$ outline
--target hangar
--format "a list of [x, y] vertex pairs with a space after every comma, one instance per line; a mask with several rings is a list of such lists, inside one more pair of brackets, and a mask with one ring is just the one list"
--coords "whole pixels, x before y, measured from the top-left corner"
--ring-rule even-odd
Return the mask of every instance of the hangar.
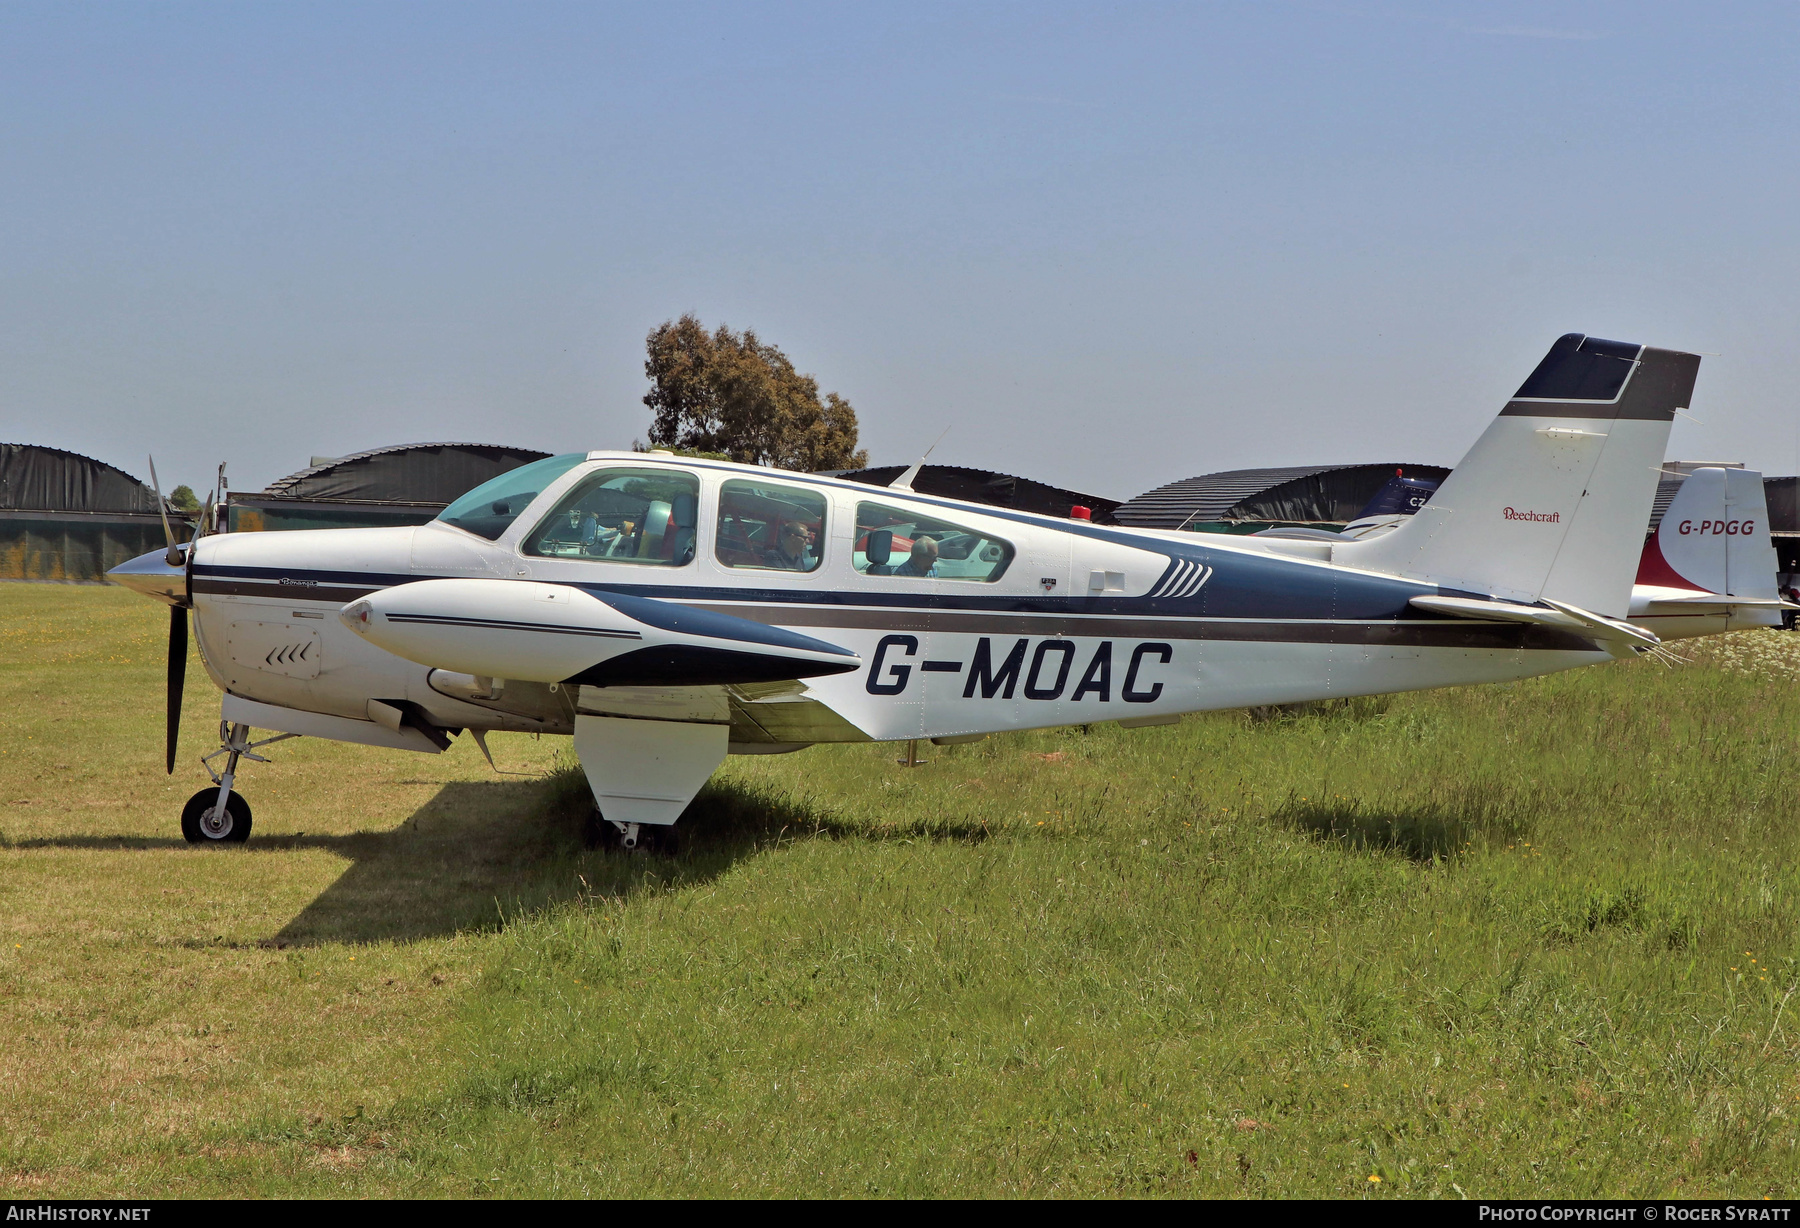
[[[1088, 507], [1092, 520], [1110, 524], [1113, 511], [1120, 501], [1060, 488], [1023, 477], [979, 469], [925, 464], [911, 484], [914, 492], [1067, 518], [1074, 507]], [[910, 466], [897, 465], [851, 470], [827, 471], [824, 475], [880, 487], [890, 486]]]
[[1118, 506], [1113, 513], [1116, 522], [1130, 527], [1248, 534], [1272, 527], [1340, 527], [1357, 517], [1397, 477], [1423, 491], [1434, 489], [1451, 471], [1441, 466], [1389, 462], [1352, 465], [1277, 467], [1224, 471], [1173, 482], [1140, 495]]
[[[166, 544], [158, 498], [148, 485], [118, 468], [72, 452], [36, 445], [0, 443], [0, 579], [81, 582], [101, 582], [108, 568]], [[170, 523], [182, 541], [188, 535], [189, 521], [170, 508]]]
[[1769, 515], [1771, 538], [1778, 555], [1778, 569], [1787, 578], [1786, 583], [1793, 585], [1795, 576], [1800, 573], [1800, 477], [1765, 477], [1764, 490]]
[[551, 455], [537, 450], [467, 443], [420, 443], [379, 448], [342, 457], [314, 457], [310, 466], [274, 482], [259, 493], [231, 492], [227, 505], [227, 527], [232, 532], [416, 525], [430, 521], [448, 504], [473, 487], [520, 466]]

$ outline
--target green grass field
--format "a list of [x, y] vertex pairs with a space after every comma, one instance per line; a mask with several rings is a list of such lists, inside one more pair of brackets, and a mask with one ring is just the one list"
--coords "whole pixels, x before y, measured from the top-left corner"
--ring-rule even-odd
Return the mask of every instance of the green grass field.
[[0, 1185], [7, 1195], [858, 1195], [1789, 1196], [1800, 1099], [1799, 833], [1800, 637], [1758, 631], [1700, 645], [1680, 669], [1643, 661], [1509, 686], [1360, 701], [1296, 715], [1220, 714], [1135, 732], [1102, 725], [931, 750], [926, 768], [896, 767], [894, 746], [819, 747], [793, 756], [733, 758], [690, 810], [677, 859], [585, 851], [577, 777], [556, 756], [567, 743], [496, 736], [497, 777], [464, 740], [440, 758], [296, 740], [242, 773], [257, 832], [247, 849], [189, 849], [175, 821], [217, 727], [217, 696], [194, 662], [178, 775], [161, 768], [162, 609], [114, 588], [0, 584]]

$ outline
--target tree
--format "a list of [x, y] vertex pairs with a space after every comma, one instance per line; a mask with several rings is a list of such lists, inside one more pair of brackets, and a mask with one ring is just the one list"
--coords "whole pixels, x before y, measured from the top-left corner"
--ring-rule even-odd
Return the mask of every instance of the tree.
[[710, 334], [692, 313], [661, 325], [648, 335], [645, 371], [653, 386], [643, 399], [655, 416], [648, 435], [653, 445], [686, 451], [721, 453], [736, 461], [808, 472], [866, 467], [868, 452], [857, 449], [858, 426], [854, 408], [834, 391], [821, 399], [816, 378], [798, 373], [781, 349], [761, 341], [751, 329], [736, 334], [723, 324]]
[[188, 486], [184, 484], [178, 486], [171, 492], [168, 501], [171, 506], [180, 511], [188, 513], [193, 513], [201, 510], [201, 506], [193, 490]]

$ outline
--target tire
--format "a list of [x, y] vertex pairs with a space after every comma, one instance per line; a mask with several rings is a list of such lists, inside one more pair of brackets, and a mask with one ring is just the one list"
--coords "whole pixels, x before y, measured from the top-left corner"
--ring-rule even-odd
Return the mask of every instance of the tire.
[[677, 827], [673, 825], [661, 826], [646, 825], [640, 828], [639, 847], [661, 856], [674, 857], [680, 853], [681, 839]]
[[582, 833], [584, 847], [590, 850], [607, 849], [618, 845], [618, 831], [611, 824], [605, 821], [597, 808], [589, 808], [585, 819]]
[[214, 786], [202, 789], [190, 798], [183, 808], [181, 822], [183, 837], [191, 844], [211, 845], [244, 843], [249, 838], [252, 824], [251, 808], [243, 796], [234, 790], [228, 797], [223, 831], [216, 833], [207, 830], [202, 819], [216, 805], [219, 789]]

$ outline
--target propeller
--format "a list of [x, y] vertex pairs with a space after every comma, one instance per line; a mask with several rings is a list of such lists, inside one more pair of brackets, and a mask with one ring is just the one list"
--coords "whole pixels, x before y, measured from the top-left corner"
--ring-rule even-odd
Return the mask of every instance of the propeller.
[[176, 759], [188, 649], [188, 631], [187, 610], [180, 606], [171, 606], [170, 614], [166, 688], [166, 772], [172, 775]]
[[167, 551], [164, 558], [170, 567], [182, 567], [184, 563], [167, 514], [167, 505], [160, 492], [160, 486], [155, 469], [153, 457], [149, 457], [149, 464], [153, 489], [157, 498], [158, 508], [167, 543]]
[[[173, 774], [177, 752], [188, 650], [188, 611], [191, 602], [185, 600], [171, 605], [166, 673], [166, 771]], [[191, 594], [191, 568], [195, 544], [204, 535], [212, 517], [213, 497], [210, 493], [185, 556], [176, 541], [161, 492], [153, 458], [149, 458], [149, 467], [167, 542], [165, 561], [169, 566], [182, 568], [189, 576], [188, 590]]]

